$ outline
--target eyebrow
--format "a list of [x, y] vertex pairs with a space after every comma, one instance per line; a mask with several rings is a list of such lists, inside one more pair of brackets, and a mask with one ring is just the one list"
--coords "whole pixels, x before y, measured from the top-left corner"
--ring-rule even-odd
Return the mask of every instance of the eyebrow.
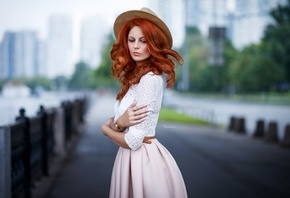
[[[136, 39], [134, 36], [127, 35], [129, 36], [127, 37], [130, 37]], [[143, 37], [138, 38], [140, 39], [145, 39], [144, 35]]]

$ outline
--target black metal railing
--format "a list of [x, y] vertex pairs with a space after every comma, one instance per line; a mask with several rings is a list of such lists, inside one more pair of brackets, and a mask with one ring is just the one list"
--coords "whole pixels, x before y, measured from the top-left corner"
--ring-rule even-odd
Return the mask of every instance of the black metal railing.
[[[0, 191], [0, 196], [10, 194], [12, 198], [31, 198], [31, 188], [35, 186], [35, 183], [43, 177], [49, 177], [50, 169], [50, 164], [54, 155], [56, 125], [56, 117], [59, 109], [62, 111], [63, 119], [62, 125], [65, 129], [57, 131], [64, 131], [64, 145], [67, 145], [71, 139], [78, 131], [79, 126], [83, 124], [87, 106], [87, 98], [83, 96], [83, 98], [62, 102], [61, 106], [47, 109], [43, 106], [40, 106], [39, 110], [34, 117], [27, 117], [24, 108], [20, 109], [20, 115], [16, 117], [14, 124], [0, 127], [0, 133], [9, 133], [9, 135], [1, 135], [0, 137], [5, 137], [6, 139], [0, 141], [7, 142], [10, 147], [10, 156], [5, 155], [0, 156], [3, 163], [0, 165], [4, 166], [3, 171], [10, 170], [11, 174], [10, 180], [6, 178], [0, 180], [0, 189], [4, 189], [5, 193]], [[10, 160], [10, 167], [5, 167], [3, 160]], [[11, 190], [10, 192], [4, 187], [11, 186]]]

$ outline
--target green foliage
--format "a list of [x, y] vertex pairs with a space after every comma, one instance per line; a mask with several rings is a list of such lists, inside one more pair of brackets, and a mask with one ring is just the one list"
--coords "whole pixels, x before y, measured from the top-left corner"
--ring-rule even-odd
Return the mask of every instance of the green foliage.
[[0, 81], [0, 92], [2, 90], [4, 85], [6, 84], [7, 80], [3, 79], [1, 80]]
[[[186, 59], [189, 69], [189, 80], [190, 82], [189, 91], [200, 92], [221, 92], [232, 89], [237, 91], [248, 92], [273, 91], [278, 90], [279, 84], [283, 83], [290, 84], [290, 41], [289, 37], [290, 33], [290, 0], [288, 0], [285, 6], [280, 5], [270, 12], [274, 22], [266, 27], [264, 37], [261, 43], [256, 45], [250, 45], [239, 51], [235, 49], [229, 41], [225, 41], [224, 50], [224, 65], [217, 67], [210, 66], [208, 62], [209, 56], [209, 40], [201, 35], [198, 29], [194, 27], [186, 29], [187, 36], [182, 47], [183, 51], [182, 54]], [[182, 71], [179, 70], [177, 80], [181, 81], [181, 75]]]
[[[189, 79], [190, 83], [189, 87], [190, 91], [199, 92], [212, 92], [221, 91], [228, 83], [227, 71], [228, 65], [229, 60], [232, 59], [236, 52], [230, 43], [228, 42], [225, 43], [225, 58], [226, 62], [225, 65], [218, 67], [211, 66], [208, 61], [210, 53], [209, 50], [209, 39], [201, 35], [198, 29], [194, 27], [190, 28], [187, 28], [187, 36], [183, 45], [182, 49], [184, 49], [183, 56], [186, 57], [187, 64], [189, 65]], [[180, 75], [181, 71], [177, 74]]]
[[51, 89], [56, 90], [63, 90], [67, 89], [68, 83], [69, 83], [69, 79], [67, 77], [63, 76], [58, 76], [56, 77], [51, 80], [53, 84], [53, 88]]
[[198, 125], [208, 125], [210, 124], [205, 121], [193, 118], [186, 115], [178, 112], [172, 109], [166, 108], [162, 108], [159, 115], [159, 121], [165, 121], [169, 122], [182, 123]]
[[107, 43], [104, 47], [102, 51], [102, 60], [99, 66], [94, 72], [94, 77], [97, 83], [97, 87], [100, 88], [106, 88], [115, 89], [119, 87], [120, 86], [118, 82], [112, 75], [111, 67], [112, 63], [111, 56], [110, 58], [110, 53], [112, 46], [114, 42], [114, 38], [112, 34], [110, 34], [107, 39]]
[[76, 63], [75, 70], [69, 81], [69, 88], [72, 89], [76, 90], [83, 89], [92, 89], [96, 87], [95, 79], [93, 77], [93, 71], [88, 65], [83, 62]]
[[[187, 27], [187, 36], [185, 40], [185, 42], [182, 48], [183, 49], [182, 53], [183, 57], [186, 57], [186, 60], [189, 67], [189, 89], [192, 90], [201, 90], [205, 87], [207, 87], [208, 82], [204, 77], [208, 71], [208, 66], [207, 62], [209, 54], [208, 47], [208, 40], [202, 36], [198, 29], [195, 27]], [[180, 75], [181, 70], [178, 74]]]
[[240, 53], [232, 63], [232, 65], [229, 70], [228, 73], [230, 79], [230, 83], [235, 86], [242, 91], [251, 91], [249, 92], [258, 91], [270, 91], [272, 86], [273, 87], [276, 85], [282, 77], [283, 73], [280, 67], [265, 53], [262, 46], [251, 45], [242, 50]]
[[1, 85], [1, 87], [9, 81], [18, 84], [23, 84], [27, 86], [32, 90], [34, 90], [39, 87], [40, 87], [46, 90], [51, 90], [53, 86], [53, 84], [48, 78], [40, 76], [32, 78], [19, 78], [11, 80], [4, 80], [0, 83]]
[[289, 37], [290, 33], [290, 0], [288, 0], [286, 5], [279, 5], [269, 13], [271, 15], [274, 22], [266, 27], [264, 36], [263, 41], [264, 45], [267, 46], [267, 51], [276, 63], [276, 64], [281, 66], [285, 75], [284, 79], [281, 79], [289, 83], [290, 83], [290, 55], [289, 57], [290, 51], [290, 41]]
[[23, 79], [23, 83], [25, 84], [33, 90], [34, 90], [38, 87], [42, 87], [43, 89], [50, 90], [52, 89], [52, 83], [48, 78], [39, 76], [40, 77], [38, 77]]

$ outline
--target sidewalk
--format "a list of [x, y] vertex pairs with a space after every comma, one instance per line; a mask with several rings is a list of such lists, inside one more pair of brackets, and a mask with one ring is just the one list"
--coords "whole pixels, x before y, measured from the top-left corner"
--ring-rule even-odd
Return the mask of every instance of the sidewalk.
[[[71, 198], [75, 197], [77, 198], [82, 197], [86, 198], [93, 197], [108, 197], [108, 194], [111, 170], [113, 165], [115, 155], [118, 147], [115, 145], [104, 136], [101, 131], [101, 126], [108, 118], [113, 116], [113, 107], [115, 100], [113, 96], [107, 95], [108, 96], [97, 97], [92, 102], [93, 106], [89, 110], [86, 119], [86, 125], [84, 128], [84, 133], [74, 137], [68, 149], [67, 156], [56, 156], [51, 165], [51, 172], [50, 176], [41, 180], [32, 191], [32, 198]], [[100, 167], [105, 167], [107, 170], [100, 169]], [[102, 181], [101, 183], [97, 181]]]
[[65, 162], [63, 170], [55, 182], [53, 187], [47, 197], [50, 198], [73, 198], [108, 197], [110, 177], [115, 155], [118, 147], [102, 134], [101, 130], [101, 126], [108, 118], [113, 116], [113, 106], [115, 101], [113, 97], [109, 96], [105, 96], [97, 98], [93, 106], [89, 110], [86, 121], [85, 133], [81, 136], [67, 161]]

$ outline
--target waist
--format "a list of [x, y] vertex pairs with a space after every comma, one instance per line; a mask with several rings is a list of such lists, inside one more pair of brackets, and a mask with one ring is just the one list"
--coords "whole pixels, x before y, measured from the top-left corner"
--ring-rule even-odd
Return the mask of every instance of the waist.
[[150, 140], [155, 139], [156, 139], [156, 136], [146, 136], [148, 137], [144, 137], [143, 142], [144, 143], [150, 144], [153, 142]]

